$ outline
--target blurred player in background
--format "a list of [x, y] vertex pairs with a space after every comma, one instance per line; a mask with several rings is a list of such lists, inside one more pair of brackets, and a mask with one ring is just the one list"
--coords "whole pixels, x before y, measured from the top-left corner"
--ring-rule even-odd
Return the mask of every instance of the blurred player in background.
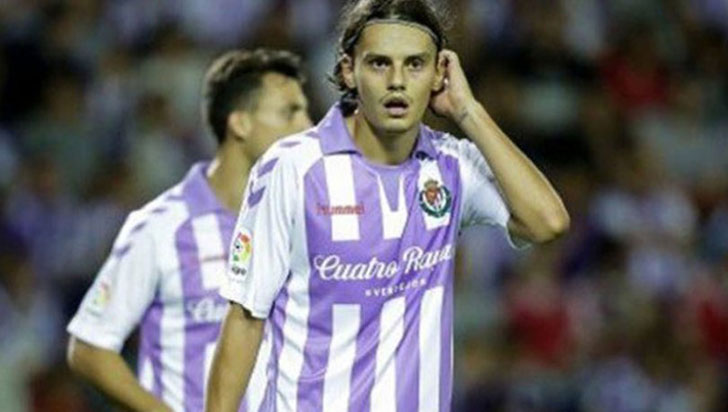
[[[125, 407], [142, 411], [198, 411], [203, 409], [205, 383], [220, 326], [228, 303], [217, 294], [235, 224], [235, 213], [239, 208], [251, 165], [278, 138], [303, 130], [311, 125], [307, 112], [307, 101], [302, 90], [302, 76], [298, 57], [286, 51], [260, 49], [253, 51], [231, 51], [216, 59], [209, 68], [204, 81], [203, 116], [220, 145], [212, 162], [195, 164], [182, 181], [140, 209], [130, 214], [115, 242], [111, 253], [67, 329], [71, 336], [68, 349], [68, 361], [72, 369]], [[141, 329], [137, 380], [118, 352], [138, 324]], [[241, 406], [254, 408], [263, 394], [252, 393]]]
[[[260, 411], [450, 411], [452, 388], [452, 328], [454, 255], [459, 231], [466, 226], [488, 224], [503, 226], [515, 243], [546, 242], [566, 232], [570, 219], [560, 198], [546, 178], [495, 124], [481, 104], [474, 98], [455, 52], [446, 50], [442, 18], [428, 0], [362, 0], [344, 12], [339, 59], [334, 73], [344, 97], [312, 131], [283, 139], [270, 148], [254, 168], [259, 177], [246, 188], [254, 199], [243, 206], [234, 237], [246, 240], [233, 243], [228, 277], [219, 291], [233, 302], [225, 319], [213, 363], [208, 392], [208, 411], [233, 411], [248, 382], [257, 387], [257, 379], [267, 379], [267, 391]], [[425, 127], [421, 122], [427, 108], [454, 121], [470, 140], [460, 140]], [[266, 339], [272, 341], [267, 377], [252, 374], [265, 319], [270, 322]]]

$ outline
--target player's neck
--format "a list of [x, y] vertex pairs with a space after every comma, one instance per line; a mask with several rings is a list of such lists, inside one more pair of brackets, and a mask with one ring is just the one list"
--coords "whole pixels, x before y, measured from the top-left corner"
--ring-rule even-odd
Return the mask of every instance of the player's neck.
[[366, 159], [374, 163], [389, 165], [397, 165], [406, 161], [409, 157], [414, 147], [419, 130], [419, 126], [402, 133], [387, 133], [375, 130], [369, 122], [365, 118], [361, 112], [358, 112], [353, 115], [346, 118], [346, 124], [349, 132], [353, 139], [355, 144]]
[[229, 210], [236, 215], [239, 211], [244, 189], [247, 184], [247, 180], [252, 162], [244, 156], [239, 148], [227, 146], [225, 143], [217, 152], [207, 171], [207, 179], [213, 191], [220, 202]]

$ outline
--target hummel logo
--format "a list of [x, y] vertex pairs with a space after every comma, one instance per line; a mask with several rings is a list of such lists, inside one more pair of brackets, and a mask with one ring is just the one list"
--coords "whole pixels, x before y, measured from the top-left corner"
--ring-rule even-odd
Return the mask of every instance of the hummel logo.
[[326, 216], [341, 215], [362, 215], [366, 212], [363, 204], [354, 205], [336, 206], [323, 205], [319, 204], [317, 207], [317, 214]]

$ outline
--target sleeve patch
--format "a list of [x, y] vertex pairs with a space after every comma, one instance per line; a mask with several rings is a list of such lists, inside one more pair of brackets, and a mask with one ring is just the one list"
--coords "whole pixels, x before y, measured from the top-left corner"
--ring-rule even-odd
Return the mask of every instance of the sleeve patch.
[[112, 291], [110, 283], [106, 281], [100, 281], [94, 288], [92, 297], [89, 303], [89, 311], [97, 315], [99, 315], [105, 310], [109, 303], [111, 299], [111, 293]]
[[233, 242], [231, 256], [231, 271], [233, 275], [233, 279], [242, 279], [247, 275], [253, 249], [252, 248], [252, 235], [249, 230], [242, 228], [237, 232]]

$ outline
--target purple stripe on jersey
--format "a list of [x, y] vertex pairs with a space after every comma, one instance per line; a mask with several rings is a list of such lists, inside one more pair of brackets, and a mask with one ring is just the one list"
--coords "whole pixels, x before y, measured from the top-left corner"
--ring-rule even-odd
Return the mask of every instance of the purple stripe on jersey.
[[[186, 408], [190, 408], [194, 410], [200, 410], [204, 407], [203, 402], [204, 394], [201, 390], [202, 383], [192, 377], [204, 377], [204, 357], [205, 337], [201, 336], [203, 331], [194, 331], [195, 325], [190, 321], [189, 317], [185, 316], [184, 364], [183, 374], [185, 374], [183, 399]], [[199, 268], [197, 245], [193, 231], [192, 220], [188, 220], [180, 226], [175, 235], [175, 248], [178, 255], [185, 310], [188, 303], [188, 297], [198, 294], [203, 289], [201, 276]]]
[[374, 384], [376, 371], [376, 356], [379, 340], [380, 326], [379, 315], [381, 308], [377, 305], [365, 306], [361, 308], [360, 324], [362, 325], [357, 335], [356, 344], [356, 353], [350, 381], [350, 390], [349, 407], [348, 412], [369, 412], [371, 407], [370, 402], [370, 396]]
[[276, 157], [268, 161], [261, 166], [257, 174], [258, 179], [273, 170], [279, 159], [280, 158]]
[[294, 147], [300, 144], [302, 142], [298, 141], [288, 141], [280, 144], [280, 147], [285, 148], [289, 148]]
[[154, 378], [152, 392], [156, 397], [161, 398], [162, 394], [162, 384], [161, 377], [162, 373], [161, 354], [161, 322], [163, 306], [160, 300], [159, 290], [157, 290], [155, 298], [143, 317], [141, 325], [140, 340], [139, 373], [141, 373], [141, 367], [145, 359], [149, 359], [151, 363]]
[[322, 409], [322, 404], [325, 375], [331, 339], [332, 323], [332, 305], [310, 305], [310, 310], [307, 331], [307, 338], [304, 351], [304, 361], [298, 383], [297, 393], [298, 400], [297, 407], [299, 411], [317, 411]]
[[[152, 209], [150, 213], [153, 214], [160, 214], [166, 211], [168, 207], [164, 206], [159, 206], [153, 209]], [[168, 200], [173, 196], [168, 196], [167, 199]]]
[[407, 296], [404, 317], [404, 333], [403, 338], [396, 352], [396, 385], [397, 411], [413, 411], [418, 410], [419, 400], [419, 368], [420, 356], [424, 356], [419, 351], [419, 314], [423, 291], [419, 289], [414, 296]]
[[392, 210], [397, 210], [399, 206], [399, 183], [400, 179], [399, 177], [402, 173], [398, 171], [384, 170], [379, 170], [379, 174], [382, 181], [383, 188], [387, 198], [387, 204]]
[[126, 255], [129, 251], [131, 248], [131, 243], [127, 243], [127, 244], [119, 248], [112, 251], [112, 255], [116, 258], [119, 259]]
[[[150, 211], [148, 216], [147, 216], [140, 222], [132, 228], [129, 232], [128, 237], [130, 237], [134, 234], [142, 230], [146, 226], [148, 222], [149, 216], [161, 214], [169, 209], [165, 206], [158, 206]], [[134, 239], [129, 238], [126, 244], [112, 251], [112, 255], [117, 258], [121, 258], [130, 250], [133, 240]], [[171, 198], [168, 195], [167, 199]]]
[[269, 378], [266, 389], [266, 393], [259, 412], [268, 411], [276, 411], [277, 386], [278, 372], [279, 366], [278, 362], [283, 348], [283, 329], [285, 325], [286, 317], [285, 309], [288, 302], [288, 291], [286, 285], [275, 301], [270, 320], [270, 325], [272, 332], [272, 354], [269, 360], [268, 371], [267, 375]]
[[266, 188], [264, 187], [256, 191], [251, 191], [250, 195], [249, 195], [247, 200], [248, 202], [248, 207], [250, 207], [251, 208], [255, 206], [262, 200], [264, 192]]

